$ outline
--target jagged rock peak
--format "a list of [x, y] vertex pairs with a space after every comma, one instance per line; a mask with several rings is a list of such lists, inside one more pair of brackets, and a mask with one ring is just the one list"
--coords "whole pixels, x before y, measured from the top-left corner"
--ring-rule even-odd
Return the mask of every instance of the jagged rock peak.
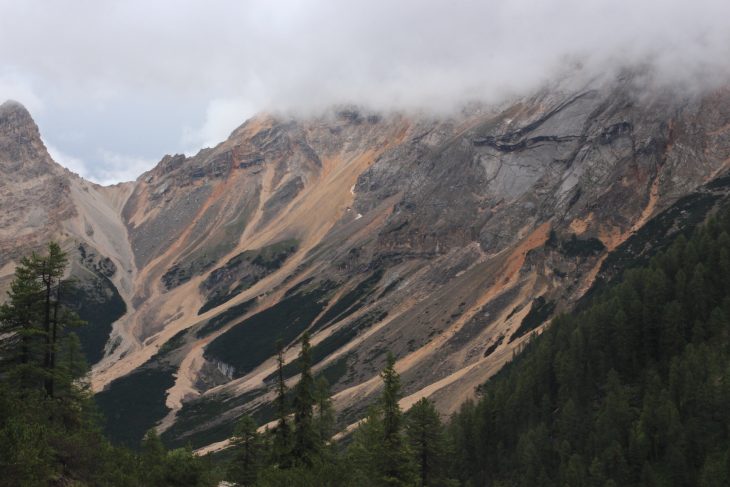
[[5, 103], [0, 104], [0, 115], [6, 111], [18, 111], [27, 113], [29, 115], [28, 111], [23, 104], [15, 100], [9, 99], [4, 102]]
[[64, 169], [52, 160], [41, 138], [39, 129], [27, 109], [20, 102], [8, 101], [0, 105], [0, 181], [1, 206], [3, 210], [0, 215], [0, 266], [32, 250], [39, 250], [53, 236], [58, 235], [62, 223], [75, 215], [75, 208], [69, 196], [70, 180]]
[[51, 158], [41, 137], [39, 129], [28, 110], [20, 102], [9, 100], [0, 105], [0, 170], [6, 177], [12, 173], [22, 174], [23, 179], [31, 178], [49, 172], [57, 173], [63, 170]]
[[29, 112], [21, 103], [11, 100], [9, 100], [0, 105], [0, 153], [5, 155], [4, 159], [9, 160], [17, 160], [30, 156], [29, 151], [34, 155], [45, 150], [41, 139], [39, 129]]
[[0, 130], [4, 133], [11, 131], [16, 132], [29, 129], [39, 136], [38, 128], [25, 106], [18, 102], [13, 100], [8, 100], [0, 105]]

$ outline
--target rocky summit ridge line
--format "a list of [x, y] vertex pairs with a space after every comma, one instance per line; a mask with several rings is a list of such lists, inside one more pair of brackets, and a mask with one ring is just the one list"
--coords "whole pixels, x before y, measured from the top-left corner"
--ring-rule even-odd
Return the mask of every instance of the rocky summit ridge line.
[[[424, 395], [433, 398], [442, 412], [451, 412], [507, 361], [535, 329], [539, 331], [554, 313], [572, 308], [596, 282], [607, 279], [632, 259], [658, 245], [661, 236], [684, 230], [727, 198], [725, 176], [730, 164], [730, 89], [694, 94], [643, 89], [629, 76], [608, 83], [579, 89], [556, 86], [497, 107], [475, 106], [449, 118], [369, 113], [351, 107], [304, 120], [258, 115], [237, 128], [227, 140], [192, 157], [167, 156], [135, 182], [100, 188], [53, 163], [27, 110], [12, 101], [0, 106], [0, 283], [6, 287], [17, 257], [55, 237], [76, 254], [72, 271], [79, 278], [81, 310], [93, 324], [82, 340], [93, 362], [92, 383], [110, 420], [110, 430], [120, 441], [137, 442], [147, 428], [157, 424], [168, 443], [222, 446], [237, 415], [248, 410], [263, 424], [270, 419], [276, 340], [285, 341], [288, 379], [296, 382], [296, 340], [305, 329], [311, 330], [315, 371], [330, 380], [342, 426], [356, 422], [379, 387], [378, 373], [389, 350], [396, 354], [405, 392], [405, 408]], [[114, 418], [126, 418], [125, 425], [114, 428]]]

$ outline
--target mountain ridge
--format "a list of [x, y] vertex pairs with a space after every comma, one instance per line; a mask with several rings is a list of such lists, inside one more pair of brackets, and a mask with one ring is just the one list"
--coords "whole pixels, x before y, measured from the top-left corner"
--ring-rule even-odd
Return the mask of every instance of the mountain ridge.
[[[133, 183], [102, 189], [68, 175], [70, 199], [77, 211], [57, 233], [71, 241], [84, 240], [116, 265], [112, 279], [126, 305], [127, 313], [114, 324], [104, 357], [92, 370], [92, 385], [114, 395], [114, 380], [144, 367], [176, 371], [174, 385], [155, 392], [169, 413], [143, 421], [148, 428], [159, 421], [171, 442], [194, 438], [196, 447], [224, 438], [232, 417], [240, 411], [254, 411], [265, 422], [276, 333], [288, 336], [287, 363], [296, 357], [295, 337], [306, 328], [313, 329], [313, 348], [320, 355], [314, 369], [333, 378], [334, 398], [344, 425], [357, 419], [378, 386], [377, 375], [387, 348], [396, 354], [405, 389], [405, 407], [425, 394], [433, 397], [443, 412], [452, 411], [511, 356], [555, 312], [570, 309], [605, 271], [602, 264], [614, 250], [675, 201], [725, 173], [730, 162], [730, 95], [725, 88], [701, 95], [640, 91], [630, 79], [586, 89], [543, 91], [497, 109], [471, 110], [444, 120], [367, 113], [350, 109], [307, 120], [254, 117], [232, 132], [227, 140], [194, 156], [167, 156]], [[217, 413], [190, 416], [196, 404], [215, 404]], [[291, 306], [308, 312], [301, 322], [291, 319]], [[267, 359], [248, 365], [242, 359], [259, 353]], [[134, 404], [121, 404], [121, 411], [134, 411]]]

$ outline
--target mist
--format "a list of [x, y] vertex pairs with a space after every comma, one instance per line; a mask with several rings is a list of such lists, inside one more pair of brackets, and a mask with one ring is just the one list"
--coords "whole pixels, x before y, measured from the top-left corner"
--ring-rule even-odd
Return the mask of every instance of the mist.
[[247, 118], [259, 111], [281, 111], [305, 117], [335, 104], [357, 104], [376, 111], [407, 110], [447, 112], [472, 101], [494, 103], [529, 92], [559, 77], [584, 80], [613, 76], [620, 69], [642, 65], [650, 74], [648, 83], [685, 90], [712, 89], [730, 80], [730, 2], [714, 0], [678, 1], [575, 0], [393, 1], [344, 2], [340, 1], [150, 2], [0, 0], [0, 99], [14, 98], [28, 106], [58, 159], [92, 180], [107, 183], [133, 178], [168, 152], [189, 152], [218, 143]]

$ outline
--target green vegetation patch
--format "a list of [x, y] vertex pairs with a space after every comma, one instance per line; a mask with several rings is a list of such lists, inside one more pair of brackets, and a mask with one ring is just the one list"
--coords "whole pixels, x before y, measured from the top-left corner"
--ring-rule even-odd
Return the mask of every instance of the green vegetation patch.
[[331, 323], [343, 319], [358, 310], [365, 304], [365, 300], [373, 293], [384, 272], [382, 269], [378, 269], [360, 283], [352, 290], [341, 297], [334, 305], [329, 308], [313, 326], [312, 331], [315, 331], [326, 326]]
[[167, 414], [169, 410], [165, 404], [166, 399], [165, 394], [166, 390], [173, 386], [175, 380], [173, 376], [175, 368], [158, 360], [156, 355], [142, 366], [130, 374], [114, 381], [104, 390], [95, 395], [96, 403], [106, 418], [105, 429], [108, 436], [114, 443], [137, 449], [145, 433]]
[[494, 341], [485, 351], [483, 355], [485, 358], [493, 353], [494, 353], [504, 340], [504, 335], [500, 335], [497, 340]]
[[201, 314], [226, 302], [252, 286], [265, 277], [280, 268], [283, 264], [298, 248], [299, 242], [294, 239], [289, 239], [258, 249], [245, 251], [232, 258], [223, 266], [214, 270], [206, 280], [202, 283], [201, 288], [208, 294], [209, 298], [197, 313]]
[[199, 274], [209, 269], [215, 264], [215, 260], [209, 256], [205, 255], [193, 259], [187, 262], [180, 262], [176, 263], [166, 271], [161, 278], [161, 280], [168, 291], [187, 282], [194, 276]]
[[327, 381], [328, 384], [335, 384], [349, 372], [349, 360], [352, 353], [348, 353], [335, 360], [322, 369], [317, 375], [317, 377], [324, 377]]
[[597, 238], [578, 239], [575, 234], [572, 234], [570, 239], [569, 239], [561, 243], [561, 253], [570, 257], [587, 257], [598, 254], [605, 250], [605, 245]]
[[93, 295], [84, 285], [69, 290], [68, 302], [72, 304], [71, 308], [75, 310], [81, 319], [87, 324], [73, 330], [79, 338], [87, 361], [90, 365], [98, 362], [103, 356], [105, 346], [111, 332], [113, 323], [126, 313], [126, 304], [113, 284], [106, 276], [96, 276], [93, 281], [94, 289]]
[[177, 422], [168, 430], [163, 433], [160, 437], [168, 448], [178, 448], [185, 447], [189, 445], [194, 449], [203, 447], [229, 438], [233, 435], [235, 424], [237, 418], [233, 417], [229, 419], [207, 425], [204, 422], [206, 418], [200, 417], [201, 421], [199, 424], [189, 423], [184, 427], [197, 428], [193, 431], [184, 429], [177, 426]]
[[[336, 351], [354, 339], [360, 331], [369, 327], [373, 324], [379, 322], [387, 316], [387, 312], [370, 312], [349, 325], [338, 330], [333, 333], [316, 345], [312, 347], [311, 352], [312, 364], [317, 364]], [[289, 378], [298, 374], [301, 369], [301, 365], [299, 357], [282, 367], [285, 378]], [[277, 372], [275, 372], [266, 377], [265, 381], [271, 381], [275, 379]], [[330, 385], [335, 383], [330, 381]]]
[[[177, 412], [175, 423], [160, 436], [170, 448], [182, 447], [191, 444], [195, 449], [230, 437], [233, 431], [233, 424], [236, 418], [219, 423], [215, 422], [223, 414], [254, 399], [267, 391], [258, 388], [236, 397], [222, 395], [216, 396], [203, 396], [183, 403], [183, 407]], [[209, 423], [208, 427], [204, 426]]]
[[713, 209], [726, 201], [728, 197], [711, 193], [697, 192], [679, 199], [674, 204], [651, 219], [635, 233], [608, 255], [602, 266], [598, 276], [593, 285], [581, 300], [578, 307], [583, 309], [597, 292], [603, 289], [626, 269], [646, 264], [650, 258], [668, 247], [679, 235], [690, 236], [693, 230], [706, 220]]
[[180, 331], [162, 345], [158, 352], [160, 356], [165, 355], [181, 347], [185, 344], [188, 328]]
[[207, 323], [199, 328], [196, 333], [196, 338], [202, 338], [216, 331], [232, 320], [244, 315], [256, 305], [257, 298], [253, 298], [244, 302], [234, 306], [210, 319]]
[[[234, 416], [222, 420], [218, 420], [221, 415], [226, 412], [250, 402], [259, 396], [267, 393], [266, 389], [257, 389], [236, 397], [204, 397], [185, 403], [178, 413], [176, 421], [161, 437], [169, 447], [174, 448], [191, 445], [194, 449], [230, 438], [233, 433], [238, 417]], [[261, 404], [249, 412], [259, 425], [267, 423], [275, 418], [276, 412], [276, 407], [272, 401]], [[290, 405], [294, 397], [293, 390], [289, 389], [286, 395]]]
[[511, 336], [510, 341], [520, 337], [528, 333], [536, 328], [546, 321], [552, 314], [555, 308], [555, 303], [550, 301], [546, 301], [544, 297], [540, 296], [534, 300], [530, 309], [530, 310], [523, 319], [520, 325], [513, 335]]
[[254, 315], [228, 330], [209, 344], [205, 353], [206, 358], [213, 361], [217, 360], [233, 366], [236, 378], [244, 375], [275, 353], [277, 339], [289, 343], [308, 327], [324, 308], [332, 288], [332, 282], [322, 282], [318, 287], [285, 297], [273, 306]]

